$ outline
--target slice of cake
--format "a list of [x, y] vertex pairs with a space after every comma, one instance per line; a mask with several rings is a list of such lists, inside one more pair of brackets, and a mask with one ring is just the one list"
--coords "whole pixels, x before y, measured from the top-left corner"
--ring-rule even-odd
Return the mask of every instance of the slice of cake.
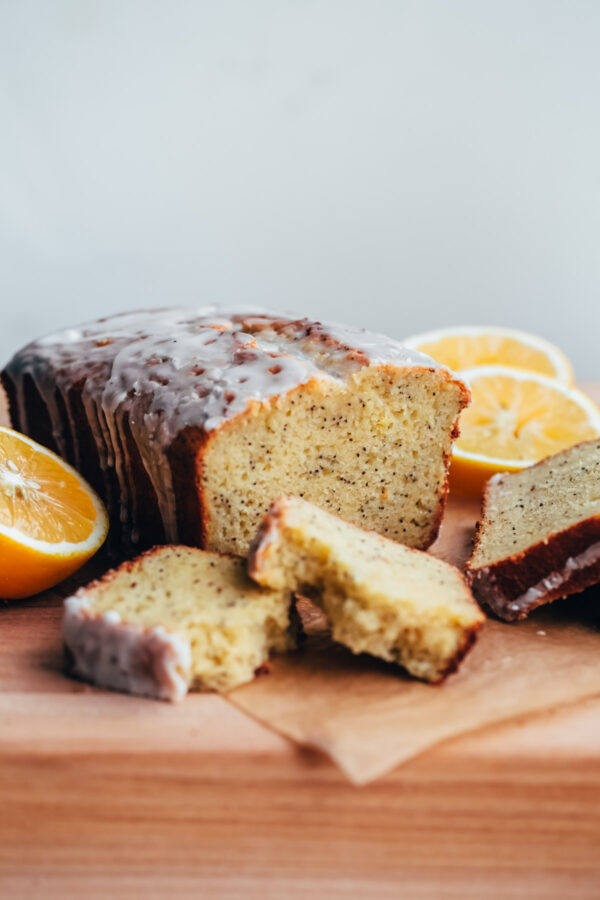
[[594, 439], [565, 450], [519, 472], [496, 475], [485, 486], [482, 514], [473, 555], [467, 566], [467, 573], [475, 595], [503, 620], [512, 621], [525, 618], [536, 607], [576, 592], [600, 581], [600, 440]]
[[190, 688], [225, 691], [252, 679], [257, 668], [265, 663], [272, 651], [280, 652], [294, 646], [300, 627], [289, 589], [261, 589], [248, 578], [244, 560], [180, 546], [167, 546], [153, 549], [111, 571], [64, 601], [63, 635], [69, 668], [74, 675], [98, 685], [135, 694], [169, 700], [180, 700]]
[[230, 314], [214, 309], [192, 310], [168, 309], [118, 315], [40, 339], [17, 353], [2, 372], [14, 427], [57, 451], [74, 464], [105, 500], [111, 514], [113, 543], [140, 548], [163, 542], [177, 542], [244, 556], [269, 503], [282, 492], [303, 496], [345, 519], [412, 546], [425, 547], [436, 538], [447, 490], [449, 461], [459, 413], [469, 400], [468, 388], [460, 378], [417, 351], [408, 351], [393, 340], [357, 329], [267, 315]]
[[287, 588], [309, 596], [323, 611], [331, 624], [333, 638], [357, 653], [367, 653], [401, 665], [414, 676], [432, 682], [440, 682], [455, 669], [471, 645], [485, 617], [474, 600], [460, 572], [452, 566], [428, 554], [400, 545], [347, 523], [298, 498], [282, 497], [273, 503], [252, 545], [248, 562], [250, 575], [261, 585], [280, 590]]

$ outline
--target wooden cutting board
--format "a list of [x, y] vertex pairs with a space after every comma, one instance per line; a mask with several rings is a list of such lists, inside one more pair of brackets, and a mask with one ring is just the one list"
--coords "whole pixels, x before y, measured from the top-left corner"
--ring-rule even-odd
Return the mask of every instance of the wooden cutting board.
[[[292, 898], [319, 897], [525, 897], [588, 898], [600, 896], [600, 698], [449, 741], [365, 788], [353, 788], [327, 759], [275, 735], [215, 695], [191, 695], [180, 707], [112, 694], [71, 681], [62, 674], [59, 629], [62, 590], [0, 609], [0, 897], [163, 897], [167, 896]], [[585, 386], [600, 401], [600, 385]]]

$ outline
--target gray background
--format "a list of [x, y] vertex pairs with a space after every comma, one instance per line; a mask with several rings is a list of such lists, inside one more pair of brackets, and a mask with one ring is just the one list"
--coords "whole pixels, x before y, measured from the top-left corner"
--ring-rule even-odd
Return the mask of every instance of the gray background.
[[572, 357], [579, 378], [599, 377], [600, 275], [600, 2], [587, 2], [426, 2], [263, 2], [259, 0], [67, 2], [0, 0], [0, 363], [20, 344], [43, 332], [107, 312], [150, 305], [241, 301], [361, 324], [396, 336], [451, 323], [494, 323], [530, 329], [558, 342]]

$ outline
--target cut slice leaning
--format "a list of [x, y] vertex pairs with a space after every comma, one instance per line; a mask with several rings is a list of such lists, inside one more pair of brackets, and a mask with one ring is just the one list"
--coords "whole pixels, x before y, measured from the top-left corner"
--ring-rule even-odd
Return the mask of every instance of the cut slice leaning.
[[587, 396], [577, 389], [538, 374], [501, 366], [488, 366], [463, 370], [460, 375], [470, 383], [473, 404], [461, 415], [461, 435], [454, 447], [451, 474], [451, 486], [457, 492], [471, 496], [479, 496], [486, 480], [498, 472], [517, 471], [565, 448], [600, 435], [600, 410]]
[[567, 385], [573, 385], [573, 373], [571, 365], [563, 352], [545, 339], [518, 330], [491, 326], [457, 326], [435, 330], [410, 337], [402, 342], [410, 348], [417, 349], [429, 355], [438, 362], [446, 365], [455, 372], [476, 366], [491, 365], [503, 365], [535, 372], [554, 378]]
[[248, 563], [249, 575], [261, 585], [273, 589], [287, 588], [308, 596], [323, 610], [331, 626], [333, 639], [357, 654], [366, 653], [401, 665], [414, 676], [437, 684], [455, 670], [474, 640], [485, 619], [458, 570], [440, 559], [359, 528], [297, 497], [281, 497], [273, 502], [251, 547]]
[[12, 429], [0, 426], [0, 599], [19, 599], [49, 588], [75, 571], [100, 548], [108, 532], [108, 518], [102, 502], [80, 475], [57, 455]]

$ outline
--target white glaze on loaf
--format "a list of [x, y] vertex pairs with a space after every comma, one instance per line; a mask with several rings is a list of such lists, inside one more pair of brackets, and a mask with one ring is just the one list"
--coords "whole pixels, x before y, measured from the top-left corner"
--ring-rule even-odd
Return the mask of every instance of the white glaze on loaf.
[[[4, 371], [14, 382], [19, 429], [29, 432], [24, 380], [31, 378], [49, 413], [53, 437], [59, 452], [68, 458], [68, 437], [63, 422], [66, 413], [71, 434], [78, 435], [67, 394], [76, 382], [83, 381], [81, 398], [97, 449], [103, 474], [112, 468], [117, 476], [121, 523], [129, 528], [133, 544], [137, 539], [137, 513], [134, 493], [130, 497], [128, 445], [125, 422], [131, 433], [140, 457], [154, 489], [167, 540], [172, 542], [178, 539], [172, 478], [166, 452], [182, 429], [193, 424], [209, 433], [244, 411], [251, 402], [262, 402], [315, 379], [344, 381], [363, 366], [389, 364], [398, 367], [442, 368], [426, 356], [384, 336], [348, 327], [267, 315], [262, 313], [234, 314], [212, 307], [195, 310], [171, 309], [136, 312], [113, 316], [78, 328], [70, 328], [29, 344], [13, 358]], [[75, 438], [73, 449], [74, 464], [81, 467], [80, 448]]]
[[66, 599], [64, 604], [63, 633], [64, 643], [70, 654], [70, 669], [74, 675], [101, 686], [138, 695], [173, 701], [181, 700], [187, 693], [191, 663], [191, 650], [188, 642], [180, 636], [168, 632], [161, 626], [145, 629], [137, 625], [122, 623], [118, 612], [110, 611], [100, 615], [94, 613], [89, 599], [76, 594]]

